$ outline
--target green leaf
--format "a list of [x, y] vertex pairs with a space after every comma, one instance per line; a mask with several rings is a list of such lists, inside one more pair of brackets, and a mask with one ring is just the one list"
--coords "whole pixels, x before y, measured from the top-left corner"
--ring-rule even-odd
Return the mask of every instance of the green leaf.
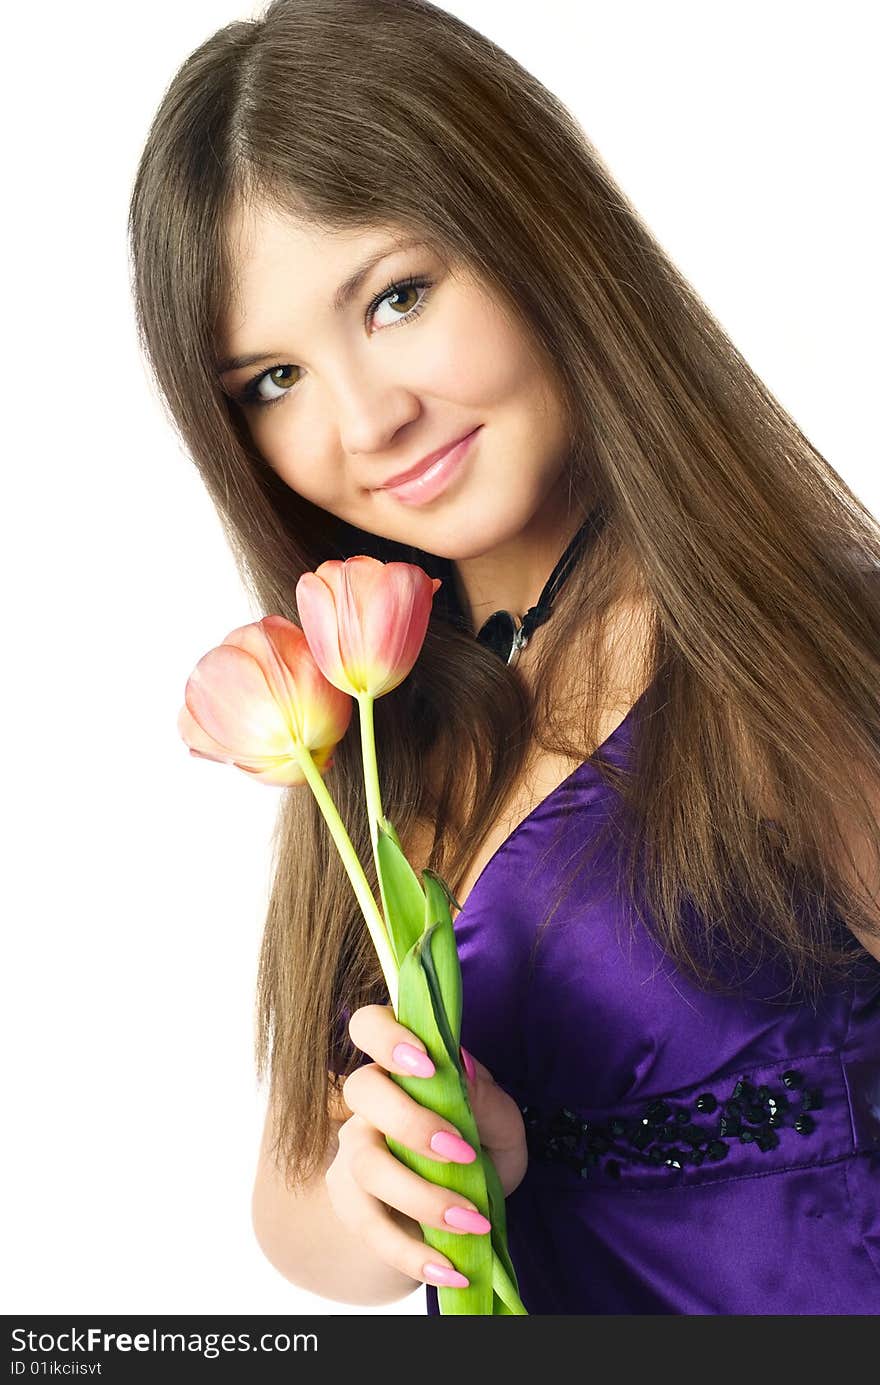
[[[479, 1149], [476, 1128], [457, 1069], [451, 1062], [434, 1017], [434, 1010], [421, 960], [422, 949], [419, 944], [407, 954], [400, 971], [398, 999], [398, 1020], [422, 1040], [437, 1069], [431, 1078], [418, 1078], [392, 1073], [393, 1080], [422, 1105], [434, 1111], [458, 1129], [462, 1137]], [[438, 1289], [442, 1313], [457, 1315], [491, 1315], [494, 1292], [492, 1278], [493, 1248], [488, 1235], [458, 1234], [422, 1224], [425, 1243], [443, 1254], [471, 1281], [466, 1289]], [[484, 1166], [480, 1157], [470, 1165], [445, 1164], [419, 1154], [387, 1135], [385, 1140], [394, 1155], [410, 1169], [437, 1186], [453, 1189], [468, 1199], [486, 1215], [489, 1209]]]
[[[517, 1281], [514, 1267], [510, 1257], [507, 1243], [506, 1206], [503, 1189], [501, 1182], [493, 1163], [487, 1156], [485, 1173], [489, 1206], [488, 1215], [493, 1227], [492, 1237], [494, 1249], [506, 1276], [518, 1298]], [[521, 1306], [513, 1311], [524, 1311]]]
[[424, 875], [428, 875], [440, 885], [449, 902], [460, 912], [462, 907], [461, 905], [452, 894], [449, 887], [439, 874], [433, 871], [427, 869], [421, 873]]
[[443, 1001], [440, 979], [432, 951], [432, 941], [441, 934], [442, 923], [434, 923], [429, 926], [415, 950], [423, 971], [430, 1001], [436, 1029], [445, 1048], [448, 1060], [459, 1072], [463, 1066], [461, 1062], [459, 1045], [460, 1019], [454, 1030], [455, 1014], [449, 1016]]
[[473, 1203], [492, 1223], [492, 1234], [460, 1234], [421, 1224], [426, 1244], [444, 1254], [471, 1282], [465, 1289], [438, 1288], [438, 1299], [442, 1315], [484, 1315], [524, 1313], [507, 1247], [503, 1190], [492, 1161], [480, 1144], [478, 1128], [469, 1104], [467, 1085], [458, 1050], [461, 1009], [461, 976], [448, 906], [436, 882], [427, 881], [426, 931], [407, 953], [399, 973], [398, 1020], [422, 1040], [435, 1065], [435, 1074], [427, 1079], [392, 1073], [392, 1079], [416, 1101], [447, 1120], [477, 1152], [478, 1158], [471, 1164], [442, 1163], [417, 1153], [387, 1135], [386, 1144], [401, 1162], [431, 1183], [454, 1190]]
[[422, 936], [425, 910], [425, 895], [417, 877], [401, 849], [397, 834], [387, 817], [378, 821], [376, 858], [380, 889], [389, 933], [398, 967], [413, 945]]
[[528, 1315], [520, 1297], [516, 1279], [507, 1249], [506, 1236], [501, 1236], [499, 1245], [497, 1237], [493, 1234], [493, 1246], [496, 1252], [493, 1264], [493, 1288], [494, 1292], [493, 1315]]
[[389, 835], [396, 846], [402, 853], [402, 845], [399, 836], [390, 819], [383, 815], [378, 821], [379, 828], [384, 831]]
[[464, 1074], [459, 1053], [462, 1007], [462, 985], [456, 938], [444, 887], [432, 872], [422, 871], [425, 897], [425, 938], [431, 937], [430, 947], [425, 949], [423, 960], [436, 1013], [438, 1008], [448, 1017], [448, 1029], [439, 1031], [447, 1044], [451, 1060]]
[[[422, 871], [426, 900], [426, 938], [430, 938], [430, 947], [422, 946], [422, 959], [438, 1029], [451, 1061], [460, 1071], [463, 1090], [467, 1099], [467, 1081], [460, 1055], [460, 1044], [462, 1001], [462, 982], [455, 934], [448, 905], [448, 892], [442, 879], [433, 872]], [[516, 1277], [507, 1246], [506, 1231], [506, 1210], [503, 1189], [494, 1166], [487, 1156], [485, 1173], [490, 1210], [488, 1214], [493, 1227], [493, 1242], [507, 1280], [513, 1284], [517, 1304], [519, 1300], [515, 1292]], [[516, 1311], [523, 1311], [521, 1303]]]

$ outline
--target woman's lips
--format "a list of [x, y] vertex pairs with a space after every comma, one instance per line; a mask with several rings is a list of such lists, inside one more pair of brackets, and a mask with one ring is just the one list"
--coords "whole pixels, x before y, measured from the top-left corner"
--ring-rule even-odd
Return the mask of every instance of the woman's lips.
[[395, 486], [383, 487], [381, 490], [408, 505], [418, 505], [426, 503], [442, 492], [458, 472], [465, 457], [469, 453], [471, 444], [482, 426], [480, 425], [430, 466], [419, 476]]

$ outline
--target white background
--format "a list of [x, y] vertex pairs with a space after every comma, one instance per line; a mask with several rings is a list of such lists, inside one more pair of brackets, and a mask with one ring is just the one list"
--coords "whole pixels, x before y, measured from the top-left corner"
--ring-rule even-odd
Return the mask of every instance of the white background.
[[[250, 1197], [264, 1104], [252, 1063], [256, 962], [267, 896], [276, 792], [224, 767], [190, 759], [175, 729], [186, 678], [199, 658], [236, 626], [261, 616], [247, 603], [212, 507], [152, 393], [137, 352], [129, 294], [125, 218], [137, 158], [155, 107], [181, 61], [217, 27], [257, 11], [216, 0], [153, 0], [149, 7], [51, 2], [7, 16], [3, 93], [5, 218], [3, 585], [5, 841], [2, 1004], [5, 1105], [2, 1304], [6, 1313], [424, 1313], [424, 1289], [397, 1304], [365, 1309], [318, 1298], [287, 1283], [262, 1256], [250, 1228]], [[799, 425], [876, 515], [880, 509], [876, 430], [878, 301], [876, 187], [877, 112], [868, 5], [768, 3], [508, 3], [468, 2], [446, 6], [509, 50], [569, 105], [650, 227]]]

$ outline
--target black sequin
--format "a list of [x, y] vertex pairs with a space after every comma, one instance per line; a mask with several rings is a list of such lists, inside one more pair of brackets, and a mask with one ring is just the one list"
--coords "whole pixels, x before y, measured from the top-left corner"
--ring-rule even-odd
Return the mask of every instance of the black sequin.
[[670, 1108], [662, 1101], [653, 1101], [647, 1108], [645, 1112], [646, 1118], [650, 1121], [656, 1122], [663, 1121], [670, 1113]]
[[[693, 1100], [693, 1108], [670, 1097], [652, 1099], [637, 1116], [613, 1116], [605, 1122], [585, 1119], [566, 1106], [551, 1114], [528, 1105], [521, 1105], [530, 1154], [571, 1165], [585, 1178], [593, 1178], [597, 1171], [619, 1181], [623, 1165], [664, 1166], [678, 1173], [686, 1165], [700, 1166], [707, 1160], [715, 1163], [727, 1157], [731, 1140], [764, 1153], [780, 1145], [779, 1128], [793, 1128], [802, 1136], [808, 1136], [816, 1129], [816, 1120], [806, 1112], [823, 1108], [822, 1090], [812, 1087], [799, 1092], [801, 1110], [792, 1110], [791, 1098], [765, 1084], [756, 1087], [747, 1076], [741, 1076], [726, 1099], [705, 1091]], [[789, 1090], [803, 1088], [803, 1075], [793, 1068], [782, 1075], [782, 1084]], [[718, 1112], [714, 1124], [702, 1124], [693, 1117]]]

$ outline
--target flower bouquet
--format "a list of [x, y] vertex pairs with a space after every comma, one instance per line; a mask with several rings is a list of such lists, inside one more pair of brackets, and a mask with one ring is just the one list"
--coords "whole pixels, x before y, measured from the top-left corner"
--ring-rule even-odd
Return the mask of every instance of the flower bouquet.
[[[479, 1155], [471, 1164], [443, 1164], [420, 1155], [386, 1135], [386, 1143], [397, 1158], [424, 1179], [466, 1196], [491, 1221], [491, 1234], [458, 1234], [422, 1224], [425, 1242], [448, 1257], [470, 1283], [465, 1289], [437, 1288], [440, 1314], [474, 1315], [525, 1314], [507, 1245], [504, 1193], [497, 1171], [482, 1145], [471, 1108], [460, 1047], [462, 983], [449, 903], [459, 907], [441, 877], [426, 868], [419, 879], [406, 859], [394, 826], [383, 814], [375, 750], [373, 700], [396, 688], [413, 668], [424, 641], [433, 598], [441, 583], [416, 565], [358, 557], [325, 562], [300, 578], [295, 589], [301, 627], [276, 614], [233, 630], [220, 645], [203, 656], [188, 679], [177, 727], [192, 755], [232, 765], [261, 782], [281, 786], [308, 785], [314, 795], [345, 866], [379, 959], [396, 1019], [422, 1041], [436, 1069], [429, 1079], [389, 1074], [414, 1100], [454, 1124]], [[323, 777], [352, 718], [353, 698], [357, 700], [370, 833], [381, 897], [380, 910]]]

